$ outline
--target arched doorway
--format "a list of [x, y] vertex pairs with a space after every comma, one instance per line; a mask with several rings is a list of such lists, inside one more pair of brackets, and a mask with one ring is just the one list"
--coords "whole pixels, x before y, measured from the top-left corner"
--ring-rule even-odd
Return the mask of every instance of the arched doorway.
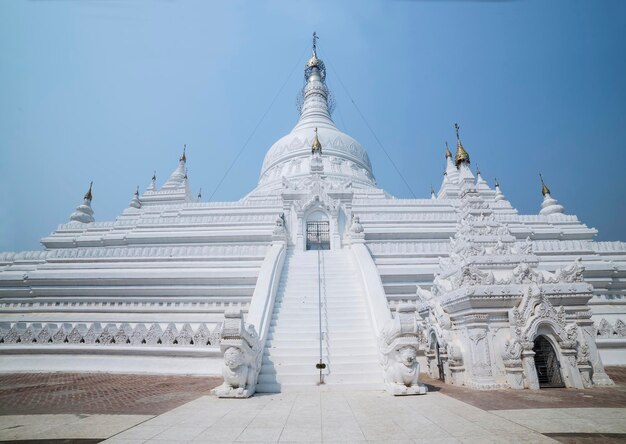
[[306, 221], [306, 250], [330, 250], [330, 227], [329, 220], [326, 214], [320, 211], [315, 211], [309, 215]]
[[540, 388], [552, 388], [565, 387], [563, 380], [559, 361], [554, 348], [545, 336], [540, 335], [535, 340], [533, 350], [535, 353], [534, 361]]
[[440, 348], [438, 340], [434, 331], [430, 334], [429, 349], [427, 355], [430, 372], [431, 377], [438, 379], [445, 382], [445, 372], [443, 360], [440, 354]]

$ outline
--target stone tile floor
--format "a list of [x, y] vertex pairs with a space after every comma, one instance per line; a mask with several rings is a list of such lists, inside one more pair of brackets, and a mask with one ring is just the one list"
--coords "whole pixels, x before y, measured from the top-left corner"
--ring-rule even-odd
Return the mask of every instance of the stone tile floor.
[[619, 384], [615, 387], [586, 390], [555, 389], [538, 391], [476, 391], [441, 384], [423, 377], [423, 381], [431, 385], [432, 392], [424, 396], [392, 397], [382, 392], [314, 392], [259, 395], [247, 400], [222, 400], [208, 395], [210, 388], [218, 384], [220, 379], [168, 376], [86, 374], [40, 374], [0, 375], [0, 437], [0, 442], [92, 444], [107, 439], [111, 443], [222, 442], [372, 442], [475, 443], [556, 442], [582, 444], [595, 442], [626, 443], [626, 368], [611, 368], [608, 373]]
[[93, 373], [45, 373], [23, 374], [0, 374], [0, 415], [26, 415], [55, 413], [96, 414], [139, 414], [154, 415], [163, 413], [203, 395], [210, 394], [210, 389], [222, 383], [220, 378], [159, 375], [136, 375]]
[[524, 390], [508, 390], [478, 391], [463, 387], [448, 385], [440, 381], [424, 376], [420, 377], [420, 381], [428, 385], [430, 391], [436, 391], [485, 410], [531, 409], [544, 408], [602, 407], [626, 408], [626, 367], [608, 367], [608, 373], [617, 385], [610, 387], [601, 387], [581, 390], [573, 389], [543, 389], [538, 391]]

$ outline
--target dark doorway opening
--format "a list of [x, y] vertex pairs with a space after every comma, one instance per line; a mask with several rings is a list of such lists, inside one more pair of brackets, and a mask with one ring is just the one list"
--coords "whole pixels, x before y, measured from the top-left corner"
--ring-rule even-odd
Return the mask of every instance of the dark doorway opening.
[[306, 250], [330, 250], [329, 221], [313, 221], [307, 222], [306, 237]]
[[553, 346], [544, 336], [538, 336], [534, 342], [535, 364], [540, 388], [560, 388], [565, 386], [561, 374], [560, 364]]

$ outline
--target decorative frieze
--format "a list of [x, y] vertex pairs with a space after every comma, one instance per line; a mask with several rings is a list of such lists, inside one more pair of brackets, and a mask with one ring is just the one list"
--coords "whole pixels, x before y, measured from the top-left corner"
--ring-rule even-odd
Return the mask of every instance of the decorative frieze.
[[0, 329], [0, 348], [3, 344], [10, 345], [18, 344], [22, 345], [63, 344], [75, 346], [99, 344], [103, 346], [114, 345], [143, 346], [192, 346], [201, 347], [217, 345], [220, 337], [221, 324], [211, 324], [199, 323], [194, 327], [189, 323], [183, 323], [179, 331], [175, 323], [168, 324], [164, 331], [159, 323], [146, 324], [138, 323], [133, 326], [129, 323], [110, 323], [103, 325], [97, 322], [93, 323], [21, 323], [5, 323]]

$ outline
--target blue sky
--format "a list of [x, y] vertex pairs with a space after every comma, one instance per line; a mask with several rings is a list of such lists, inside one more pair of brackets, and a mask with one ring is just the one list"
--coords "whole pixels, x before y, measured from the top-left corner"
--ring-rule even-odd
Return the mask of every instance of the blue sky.
[[183, 144], [187, 144], [190, 184], [208, 198], [278, 92], [278, 96], [242, 155], [212, 200], [236, 200], [255, 187], [264, 154], [273, 142], [288, 132], [297, 120], [296, 96], [303, 83], [302, 65], [308, 57], [312, 31], [319, 33], [319, 51], [328, 68], [328, 83], [338, 102], [333, 118], [340, 128], [360, 141], [370, 154], [379, 185], [399, 198], [411, 196], [350, 101], [342, 82], [418, 197], [428, 198], [431, 184], [438, 189], [444, 166], [444, 141], [454, 142], [453, 122], [460, 122], [463, 143], [489, 183], [497, 176], [509, 201], [524, 214], [537, 214], [541, 200], [538, 172], [542, 172], [556, 199], [589, 226], [599, 229], [598, 240], [625, 240], [626, 210], [624, 164], [626, 120], [626, 1], [327, 1], [224, 2], [160, 0], [18, 0], [0, 2], [0, 251], [39, 249], [39, 239], [66, 222], [93, 179], [95, 220], [112, 220], [127, 206], [137, 185], [145, 189], [155, 169], [160, 185], [174, 169]]

